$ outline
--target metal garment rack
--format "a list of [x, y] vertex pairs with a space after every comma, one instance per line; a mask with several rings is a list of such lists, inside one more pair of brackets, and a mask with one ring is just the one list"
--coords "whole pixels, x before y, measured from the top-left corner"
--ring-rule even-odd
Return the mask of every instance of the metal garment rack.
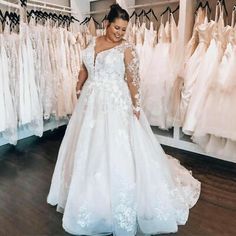
[[168, 4], [177, 3], [181, 0], [161, 0], [163, 1], [159, 1], [155, 3], [139, 4], [140, 5], [129, 6], [128, 9], [141, 8], [156, 6]]
[[[27, 6], [50, 10], [68, 13], [77, 14], [76, 12], [71, 11], [71, 8], [66, 6], [50, 3], [48, 3], [45, 1], [30, 0], [27, 4]], [[62, 119], [58, 120], [52, 119], [44, 122], [44, 132], [49, 130], [53, 130], [61, 126], [69, 124], [68, 123], [68, 119]], [[34, 135], [33, 132], [28, 129], [24, 126], [18, 128], [18, 141], [20, 140]], [[20, 9], [22, 9], [19, 2], [19, 4], [9, 2], [4, 0], [0, 0], [0, 4], [10, 7]], [[9, 143], [7, 140], [2, 137], [0, 132], [0, 147]], [[28, 3], [30, 2], [34, 2], [34, 4], [32, 3]]]
[[29, 0], [27, 4], [27, 8], [29, 5], [29, 7], [45, 9], [46, 10], [57, 11], [70, 14], [77, 14], [76, 12], [72, 11], [71, 7], [69, 7], [62, 5], [51, 3], [49, 3], [45, 1], [33, 0]]
[[[220, 156], [212, 155], [204, 152], [198, 145], [194, 143], [189, 140], [184, 139], [181, 131], [181, 127], [177, 126], [173, 126], [173, 131], [170, 135], [170, 132], [166, 134], [160, 133], [159, 130], [156, 133], [154, 129], [154, 132], [157, 139], [161, 144], [188, 151], [195, 153], [212, 157], [222, 160], [228, 161], [236, 163], [236, 160], [230, 160], [227, 158]], [[56, 4], [46, 3], [44, 2], [46, 1], [31, 0], [28, 1], [36, 4], [27, 5], [35, 7], [58, 11], [68, 11], [72, 14], [71, 8]], [[143, 4], [131, 6], [128, 8], [142, 8], [155, 6], [181, 2], [178, 0], [162, 0], [156, 3]], [[68, 120], [64, 120], [59, 122], [55, 122], [46, 121], [44, 127], [44, 131], [54, 129], [62, 125], [66, 125], [68, 122]], [[20, 128], [18, 133], [19, 135], [19, 140], [33, 135], [31, 132], [23, 128]], [[0, 0], [0, 4], [17, 8], [21, 8], [17, 4], [13, 4], [6, 1]], [[82, 14], [86, 15], [102, 13], [110, 10], [106, 9], [107, 10], [93, 11]], [[0, 137], [0, 146], [8, 143], [7, 141]], [[187, 3], [189, 3], [190, 0], [187, 0]]]
[[9, 2], [4, 0], [0, 0], [0, 4], [10, 7], [11, 7], [19, 9], [21, 8], [19, 4]]
[[[161, 144], [176, 148], [194, 153], [203, 155], [208, 156], [222, 160], [228, 161], [236, 163], [236, 160], [232, 160], [226, 157], [214, 155], [204, 152], [197, 144], [193, 143], [189, 137], [184, 136], [182, 132], [182, 128], [179, 126], [175, 125], [172, 131], [168, 131], [164, 132], [159, 129], [156, 127], [153, 129], [155, 136], [157, 139]], [[128, 9], [134, 9], [150, 7], [165, 5], [171, 4], [174, 3], [180, 3], [180, 9], [182, 5], [183, 7], [184, 8], [179, 10], [182, 15], [192, 3], [190, 5], [191, 0], [185, 0], [184, 5], [182, 0], [160, 0], [160, 1], [153, 3], [148, 3], [130, 6], [129, 5]], [[109, 9], [101, 9], [103, 10], [92, 11], [82, 13], [85, 15], [104, 13], [109, 11]], [[189, 22], [185, 16], [183, 20], [186, 22]]]
[[[129, 6], [128, 9], [142, 8], [149, 7], [157, 6], [162, 5], [176, 3], [177, 3], [181, 0], [161, 0], [163, 1], [159, 1], [155, 3], [140, 4], [138, 5]], [[98, 14], [106, 12], [110, 10], [111, 9], [105, 9], [101, 10], [87, 12], [82, 13], [85, 15]]]

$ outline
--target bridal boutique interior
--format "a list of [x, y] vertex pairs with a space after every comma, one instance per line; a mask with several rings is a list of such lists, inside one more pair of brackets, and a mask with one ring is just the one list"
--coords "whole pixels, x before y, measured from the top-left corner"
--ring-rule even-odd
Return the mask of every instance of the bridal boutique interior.
[[61, 215], [45, 203], [60, 144], [77, 100], [75, 89], [81, 62], [82, 51], [93, 36], [103, 35], [105, 31], [104, 22], [109, 6], [116, 2], [128, 11], [131, 20], [125, 36], [126, 40], [134, 44], [139, 56], [142, 102], [142, 107], [157, 139], [163, 146], [166, 153], [179, 159], [182, 165], [191, 170], [202, 185], [201, 195], [197, 205], [191, 210], [189, 220], [185, 226], [181, 226], [175, 235], [201, 236], [236, 235], [236, 112], [235, 108], [236, 102], [236, 0], [211, 0], [207, 1], [191, 0], [93, 0], [52, 0], [48, 1], [30, 0], [8, 1], [0, 0], [0, 146], [0, 235], [70, 235], [61, 228]]

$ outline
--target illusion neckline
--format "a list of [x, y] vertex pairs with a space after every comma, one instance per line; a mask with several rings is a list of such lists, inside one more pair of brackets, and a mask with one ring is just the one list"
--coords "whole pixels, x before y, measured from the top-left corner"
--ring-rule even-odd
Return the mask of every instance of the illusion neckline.
[[93, 59], [94, 65], [95, 67], [96, 60], [98, 55], [104, 53], [104, 52], [108, 52], [121, 46], [127, 41], [125, 40], [121, 40], [123, 41], [119, 44], [113, 47], [102, 50], [98, 52], [96, 52], [97, 38], [99, 37], [95, 37], [94, 39], [93, 50]]

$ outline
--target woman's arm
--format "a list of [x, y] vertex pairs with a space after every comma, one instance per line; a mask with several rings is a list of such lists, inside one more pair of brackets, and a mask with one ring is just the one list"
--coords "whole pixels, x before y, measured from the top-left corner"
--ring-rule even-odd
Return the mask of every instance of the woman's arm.
[[76, 88], [76, 93], [78, 96], [82, 88], [84, 83], [86, 80], [88, 76], [88, 73], [86, 68], [84, 64], [83, 63], [79, 73], [78, 80]]
[[136, 52], [134, 47], [130, 46], [131, 47], [126, 48], [124, 58], [125, 62], [126, 74], [126, 78], [127, 82], [130, 92], [133, 105], [133, 109], [134, 113], [139, 120], [140, 112], [141, 99], [140, 96], [140, 86], [139, 67], [139, 63], [138, 56]]

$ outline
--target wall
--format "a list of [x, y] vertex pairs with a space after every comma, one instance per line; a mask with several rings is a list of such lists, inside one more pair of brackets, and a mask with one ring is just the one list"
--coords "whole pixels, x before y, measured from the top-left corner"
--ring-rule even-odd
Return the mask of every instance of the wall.
[[71, 0], [70, 3], [71, 7], [73, 11], [77, 12], [77, 15], [74, 16], [79, 19], [80, 21], [84, 21], [83, 20], [85, 17], [83, 13], [85, 12], [89, 12], [90, 11], [90, 7], [89, 0]]
[[[114, 3], [116, 3], [116, 0], [100, 0], [98, 1], [94, 1], [90, 2], [90, 10], [93, 11], [101, 10], [105, 9], [109, 9], [109, 6], [113, 4]], [[100, 23], [106, 14], [108, 12], [103, 12], [105, 13], [95, 14], [92, 16]]]
[[[14, 11], [13, 9], [15, 8], [11, 8], [10, 6], [10, 8], [4, 5], [0, 4], [0, 8], [3, 12], [7, 10]], [[12, 3], [16, 3], [18, 1], [14, 0], [4, 0]]]
[[45, 2], [50, 3], [52, 3], [66, 6], [70, 6], [70, 0], [49, 0]]

